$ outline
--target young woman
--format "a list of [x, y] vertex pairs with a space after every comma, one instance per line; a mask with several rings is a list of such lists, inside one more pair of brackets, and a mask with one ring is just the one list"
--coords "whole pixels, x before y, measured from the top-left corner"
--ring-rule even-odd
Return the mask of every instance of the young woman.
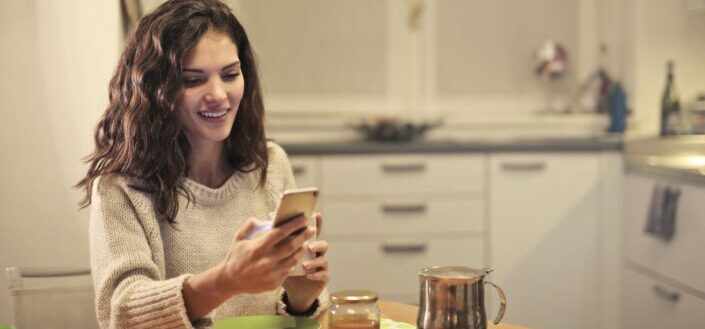
[[[289, 236], [307, 225], [307, 219], [301, 216], [255, 239], [246, 239], [249, 232], [274, 209], [282, 192], [295, 186], [292, 171], [285, 153], [278, 145], [266, 141], [263, 126], [263, 104], [254, 55], [244, 29], [226, 5], [216, 0], [170, 0], [140, 20], [128, 41], [110, 85], [110, 102], [95, 132], [96, 149], [89, 159], [90, 166], [87, 176], [77, 185], [87, 190], [85, 205], [91, 204], [90, 235], [91, 263], [96, 293], [97, 316], [102, 328], [177, 328], [210, 327], [214, 319], [251, 314], [286, 314], [316, 316], [327, 304], [326, 285], [329, 279], [326, 241], [305, 243], [317, 230], [310, 227], [294, 237]], [[287, 275], [307, 250], [317, 254], [316, 258], [303, 264], [310, 273], [300, 278]], [[322, 222], [321, 215], [317, 214], [318, 228]]]

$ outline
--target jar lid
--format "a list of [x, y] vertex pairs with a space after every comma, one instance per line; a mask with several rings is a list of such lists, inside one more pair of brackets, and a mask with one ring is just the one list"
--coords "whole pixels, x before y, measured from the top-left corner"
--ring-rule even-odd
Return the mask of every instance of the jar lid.
[[424, 268], [419, 271], [419, 276], [424, 279], [434, 281], [441, 281], [451, 283], [473, 283], [484, 278], [488, 274], [493, 270], [484, 269], [482, 270], [459, 266], [433, 266]]
[[365, 290], [344, 290], [342, 291], [337, 291], [330, 295], [330, 298], [333, 303], [340, 304], [365, 303], [371, 303], [376, 302], [378, 298], [377, 294], [371, 291]]

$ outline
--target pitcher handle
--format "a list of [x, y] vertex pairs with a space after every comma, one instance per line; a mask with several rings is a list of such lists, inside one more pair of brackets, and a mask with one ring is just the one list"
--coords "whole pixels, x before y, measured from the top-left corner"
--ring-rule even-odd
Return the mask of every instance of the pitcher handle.
[[493, 286], [497, 292], [500, 298], [500, 308], [499, 308], [497, 316], [493, 322], [495, 325], [499, 324], [505, 313], [506, 307], [506, 296], [502, 288], [501, 288], [497, 285], [489, 281], [485, 281], [484, 283]]

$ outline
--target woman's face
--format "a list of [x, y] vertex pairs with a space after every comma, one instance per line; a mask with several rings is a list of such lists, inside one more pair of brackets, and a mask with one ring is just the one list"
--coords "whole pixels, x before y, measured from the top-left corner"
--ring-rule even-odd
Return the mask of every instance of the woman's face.
[[232, 128], [244, 90], [244, 82], [236, 45], [225, 33], [209, 31], [204, 34], [194, 47], [186, 55], [183, 65], [182, 78], [184, 87], [177, 104], [177, 117], [191, 145], [202, 145], [209, 142], [221, 142], [228, 137]]

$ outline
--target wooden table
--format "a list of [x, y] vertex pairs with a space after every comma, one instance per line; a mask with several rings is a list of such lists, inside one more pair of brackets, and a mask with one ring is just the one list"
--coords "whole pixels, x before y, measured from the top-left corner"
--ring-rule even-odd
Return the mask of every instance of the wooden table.
[[[380, 300], [378, 304], [381, 310], [381, 316], [384, 318], [389, 318], [395, 321], [408, 323], [412, 324], [416, 324], [417, 316], [417, 307], [415, 306], [390, 301]], [[490, 322], [487, 328], [496, 329], [529, 329], [524, 327], [501, 323], [499, 325], [495, 325]], [[320, 315], [318, 319], [321, 324], [321, 328], [328, 328], [328, 314], [327, 311]]]

